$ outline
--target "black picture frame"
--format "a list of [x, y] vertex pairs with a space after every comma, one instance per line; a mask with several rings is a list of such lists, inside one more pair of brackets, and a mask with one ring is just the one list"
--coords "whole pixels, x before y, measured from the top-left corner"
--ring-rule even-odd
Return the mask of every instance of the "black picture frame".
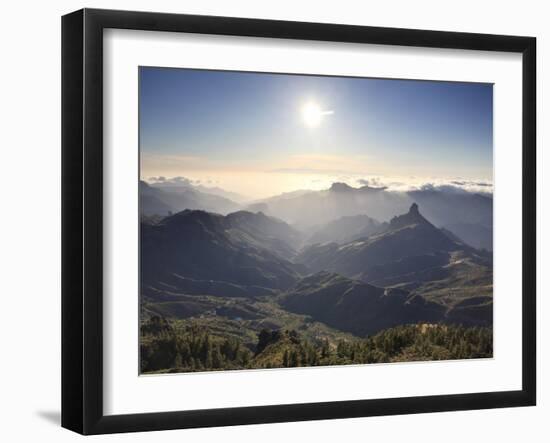
[[[526, 37], [431, 31], [207, 16], [83, 9], [64, 16], [62, 20], [62, 426], [82, 434], [95, 434], [342, 418], [525, 406], [536, 405], [536, 103], [536, 38]], [[103, 263], [103, 147], [103, 30], [109, 28], [308, 40], [509, 52], [522, 54], [523, 73], [522, 124], [523, 175], [522, 390], [493, 392], [299, 404], [276, 405], [122, 415], [103, 415], [102, 275]]]

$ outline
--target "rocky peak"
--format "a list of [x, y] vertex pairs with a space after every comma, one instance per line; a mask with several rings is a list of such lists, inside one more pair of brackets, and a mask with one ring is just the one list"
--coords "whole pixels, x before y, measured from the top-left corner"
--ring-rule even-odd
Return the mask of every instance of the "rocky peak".
[[390, 222], [390, 229], [398, 229], [407, 226], [421, 224], [430, 224], [428, 220], [427, 220], [420, 214], [418, 204], [414, 202], [407, 213], [397, 216], [393, 217]]

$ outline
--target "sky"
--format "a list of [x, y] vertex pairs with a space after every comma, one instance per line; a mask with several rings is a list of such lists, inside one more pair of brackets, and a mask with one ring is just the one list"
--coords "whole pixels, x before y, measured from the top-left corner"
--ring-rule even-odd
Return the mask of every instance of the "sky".
[[354, 186], [365, 182], [410, 184], [460, 182], [492, 184], [493, 144], [493, 87], [488, 84], [294, 75], [141, 67], [139, 87], [140, 173], [142, 179], [183, 177], [203, 186], [217, 186], [255, 199], [301, 189], [326, 189], [333, 181], [342, 181]]

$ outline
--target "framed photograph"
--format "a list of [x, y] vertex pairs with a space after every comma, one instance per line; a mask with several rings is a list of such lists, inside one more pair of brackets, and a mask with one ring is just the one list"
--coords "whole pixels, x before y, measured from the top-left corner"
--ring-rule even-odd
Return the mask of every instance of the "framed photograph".
[[63, 163], [62, 426], [83, 434], [93, 434], [523, 406], [536, 404], [536, 283], [535, 78], [536, 43], [535, 38], [233, 18], [84, 9], [62, 17], [62, 159]]

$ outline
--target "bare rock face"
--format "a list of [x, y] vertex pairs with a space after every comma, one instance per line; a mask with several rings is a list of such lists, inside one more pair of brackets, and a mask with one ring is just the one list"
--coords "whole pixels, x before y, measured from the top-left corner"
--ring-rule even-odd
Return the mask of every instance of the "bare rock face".
[[397, 216], [393, 217], [390, 222], [390, 229], [398, 229], [407, 226], [421, 224], [425, 224], [432, 225], [419, 211], [419, 207], [417, 203], [413, 203], [407, 213]]

